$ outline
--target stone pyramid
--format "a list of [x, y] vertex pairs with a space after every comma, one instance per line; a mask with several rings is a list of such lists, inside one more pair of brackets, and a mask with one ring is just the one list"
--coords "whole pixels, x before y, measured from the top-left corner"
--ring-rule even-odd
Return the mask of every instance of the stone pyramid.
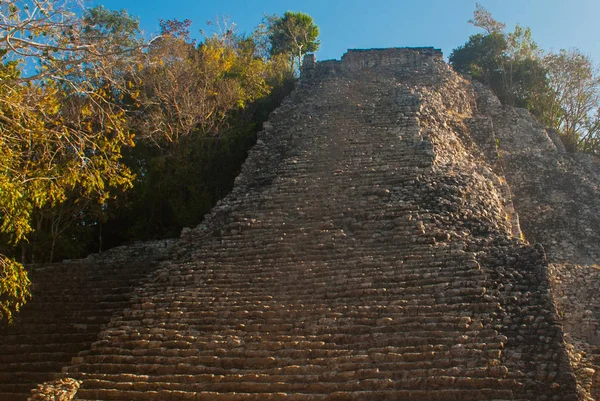
[[[552, 294], [553, 268], [566, 272], [562, 264], [548, 265], [549, 251], [524, 241], [520, 225], [516, 192], [533, 193], [522, 178], [522, 160], [511, 140], [515, 127], [541, 135], [532, 145], [563, 158], [553, 139], [524, 111], [502, 107], [490, 92], [456, 75], [444, 61], [440, 51], [432, 48], [350, 50], [340, 61], [318, 62], [306, 57], [299, 85], [264, 125], [231, 194], [218, 204], [200, 227], [185, 231], [177, 240], [124, 248], [105, 255], [34, 270], [35, 296], [15, 325], [0, 330], [0, 400], [25, 400], [31, 388], [44, 381], [70, 378], [81, 381], [77, 394], [78, 400], [265, 400], [418, 400], [422, 401], [515, 400], [579, 400], [589, 395], [573, 362]], [[532, 232], [537, 232], [536, 213], [523, 206]], [[32, 399], [45, 399], [42, 392], [69, 392], [49, 385]], [[598, 257], [592, 244], [572, 252], [588, 252], [591, 259]], [[592, 219], [588, 239], [598, 234]], [[600, 176], [590, 170], [588, 184]], [[76, 383], [63, 379], [63, 388]], [[498, 146], [508, 147], [502, 158]]]

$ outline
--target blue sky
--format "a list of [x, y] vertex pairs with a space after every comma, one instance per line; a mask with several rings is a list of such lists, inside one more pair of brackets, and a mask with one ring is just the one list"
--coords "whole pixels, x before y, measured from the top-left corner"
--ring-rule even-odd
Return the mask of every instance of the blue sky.
[[[320, 29], [321, 48], [317, 53], [317, 60], [339, 59], [348, 48], [431, 46], [441, 48], [447, 58], [453, 48], [465, 43], [470, 35], [479, 31], [467, 22], [472, 16], [476, 3], [472, 0], [350, 0], [264, 0], [260, 1], [242, 0], [173, 0], [92, 0], [92, 5], [102, 5], [111, 9], [125, 9], [132, 15], [139, 17], [142, 27], [148, 34], [157, 32], [159, 19], [193, 20], [192, 31], [197, 38], [199, 29], [207, 29], [205, 22], [219, 16], [227, 15], [236, 25], [239, 32], [250, 32], [262, 19], [264, 14], [282, 14], [288, 10], [305, 12], [312, 16]], [[600, 0], [480, 0], [479, 2], [491, 12], [496, 19], [505, 22], [511, 31], [516, 23], [532, 28], [533, 37], [541, 47], [547, 50], [576, 47], [593, 58], [596, 63], [600, 62]]]

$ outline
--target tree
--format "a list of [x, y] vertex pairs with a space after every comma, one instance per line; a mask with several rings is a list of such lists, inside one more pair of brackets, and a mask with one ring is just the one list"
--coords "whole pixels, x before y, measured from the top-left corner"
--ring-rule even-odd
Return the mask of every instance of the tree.
[[267, 31], [271, 47], [270, 54], [275, 55], [284, 54], [288, 56], [290, 61], [290, 65], [294, 66], [299, 69], [303, 55], [307, 53], [317, 51], [321, 42], [317, 39], [319, 35], [319, 29], [314, 23], [312, 18], [306, 13], [286, 11], [282, 18], [275, 15], [267, 17]]
[[595, 72], [593, 64], [590, 58], [575, 49], [568, 51], [562, 50], [558, 53], [547, 55], [544, 61], [547, 68], [550, 87], [554, 95], [549, 103], [548, 111], [549, 119], [562, 137], [566, 147], [572, 151], [579, 149], [590, 152], [598, 152], [599, 125], [600, 95], [600, 76]]
[[25, 244], [36, 227], [41, 211], [56, 207], [71, 198], [75, 203], [85, 198], [103, 202], [114, 188], [131, 186], [132, 173], [120, 162], [122, 148], [133, 145], [132, 136], [127, 127], [126, 112], [116, 100], [124, 97], [128, 90], [123, 79], [135, 64], [135, 54], [140, 47], [137, 35], [137, 22], [122, 12], [114, 12], [99, 8], [84, 10], [78, 1], [28, 0], [9, 0], [0, 3], [0, 114], [0, 234], [7, 240], [0, 248], [0, 318], [11, 318], [29, 296], [29, 283], [23, 266], [14, 259], [16, 246]]
[[115, 65], [119, 58], [129, 53], [139, 45], [130, 34], [138, 32], [138, 22], [132, 19], [123, 11], [119, 12], [109, 11], [101, 7], [85, 10], [80, 0], [7, 0], [0, 3], [0, 49], [4, 50], [3, 61], [19, 61], [25, 63], [21, 66], [27, 72], [18, 78], [18, 82], [37, 81], [43, 78], [49, 78], [63, 82], [68, 82], [67, 75], [79, 72], [82, 67], [107, 67]]
[[471, 36], [466, 44], [455, 49], [448, 59], [456, 71], [469, 74], [475, 79], [491, 87], [502, 102], [508, 104], [527, 108], [539, 117], [542, 109], [539, 103], [547, 95], [548, 91], [545, 68], [541, 60], [541, 53], [537, 45], [532, 39], [530, 29], [517, 25], [512, 33], [504, 33], [505, 24], [494, 19], [490, 13], [478, 3], [473, 18], [469, 23], [485, 30], [486, 34], [478, 34]]
[[488, 35], [495, 34], [502, 34], [506, 26], [505, 24], [496, 20], [492, 17], [491, 13], [478, 3], [476, 3], [476, 9], [474, 12], [474, 19], [467, 21], [476, 27], [484, 29]]

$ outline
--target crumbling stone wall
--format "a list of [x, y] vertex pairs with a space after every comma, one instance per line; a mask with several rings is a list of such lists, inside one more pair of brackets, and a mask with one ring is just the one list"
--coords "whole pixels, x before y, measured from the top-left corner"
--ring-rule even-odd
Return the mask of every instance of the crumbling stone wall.
[[546, 130], [525, 110], [501, 105], [497, 98], [481, 84], [473, 83], [477, 98], [477, 112], [470, 125], [470, 136], [497, 173], [506, 177], [525, 237], [529, 241], [543, 247], [550, 263], [550, 279], [558, 311], [570, 345], [572, 360], [581, 386], [590, 397], [600, 400], [600, 331], [598, 327], [600, 316], [600, 303], [596, 295], [600, 284], [598, 271], [600, 259], [600, 159], [587, 155], [567, 154], [555, 132]]
[[409, 49], [405, 48], [375, 49], [351, 49], [344, 55], [340, 64], [341, 68], [345, 71], [359, 71], [368, 68], [377, 68], [378, 70], [389, 69], [398, 72], [410, 69], [417, 69], [421, 71], [429, 71], [433, 73], [440, 64], [443, 58], [442, 52], [438, 49], [425, 47], [423, 48], [413, 48]]

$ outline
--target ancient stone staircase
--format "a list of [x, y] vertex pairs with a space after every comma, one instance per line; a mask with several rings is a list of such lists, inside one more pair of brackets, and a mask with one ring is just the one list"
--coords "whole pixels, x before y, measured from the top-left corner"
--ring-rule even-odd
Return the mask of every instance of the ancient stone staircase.
[[350, 52], [341, 62], [328, 62], [306, 67], [304, 81], [271, 117], [238, 178], [234, 191], [214, 209], [203, 225], [187, 232], [174, 246], [171, 260], [163, 263], [136, 288], [126, 308], [112, 318], [93, 344], [79, 353], [63, 371], [63, 376], [82, 380], [78, 400], [578, 400], [578, 395], [550, 293], [544, 253], [516, 238], [497, 175], [455, 132], [469, 129], [466, 120], [474, 115], [474, 98], [466, 82], [451, 72], [434, 49], [392, 49]]
[[[30, 269], [30, 277], [33, 283], [33, 298], [16, 318], [14, 325], [0, 327], [0, 401], [24, 400], [34, 385], [51, 379], [81, 351], [88, 349], [113, 316], [126, 308], [132, 291], [157, 265], [156, 260], [160, 252], [151, 252], [147, 244], [139, 247], [131, 247], [126, 250], [114, 250], [105, 255], [101, 261], [90, 259]], [[166, 250], [168, 241], [154, 248]], [[154, 261], [148, 261], [150, 255]]]

